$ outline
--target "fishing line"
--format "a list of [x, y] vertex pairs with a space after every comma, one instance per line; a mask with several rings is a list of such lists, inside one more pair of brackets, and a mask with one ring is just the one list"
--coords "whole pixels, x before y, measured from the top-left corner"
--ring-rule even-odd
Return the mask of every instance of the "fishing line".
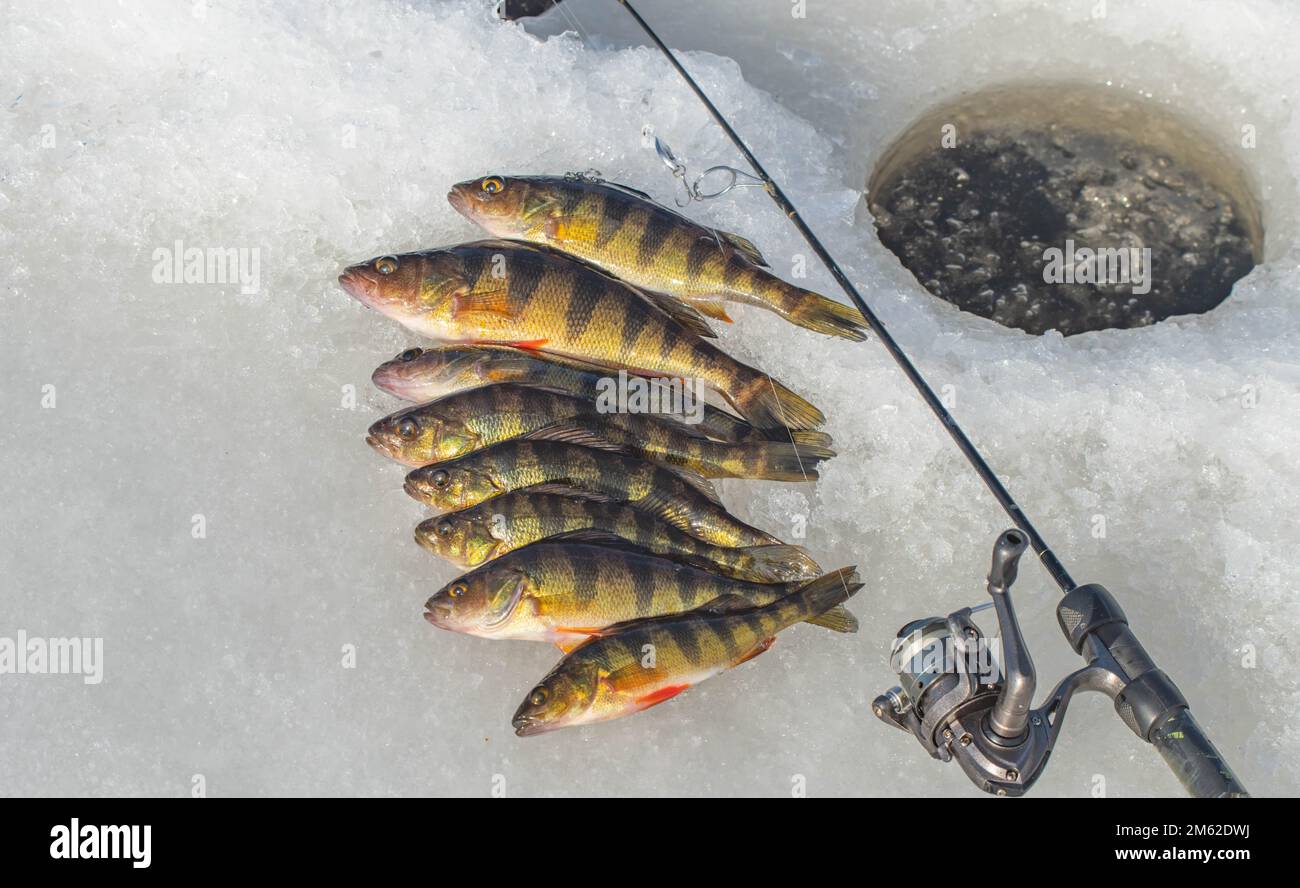
[[691, 89], [712, 117], [751, 166], [767, 193], [794, 225], [865, 319], [869, 327], [952, 438], [963, 455], [1012, 521], [1026, 536], [1030, 545], [1053, 580], [1066, 594], [1077, 585], [1007, 489], [879, 318], [871, 309], [832, 256], [813, 232], [798, 211], [741, 138], [673, 53], [628, 0], [618, 0]]

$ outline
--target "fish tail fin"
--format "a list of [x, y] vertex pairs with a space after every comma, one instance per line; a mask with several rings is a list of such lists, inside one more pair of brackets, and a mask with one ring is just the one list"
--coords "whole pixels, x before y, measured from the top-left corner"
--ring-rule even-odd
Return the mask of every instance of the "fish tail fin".
[[772, 441], [731, 445], [734, 456], [718, 461], [721, 476], [768, 480], [797, 482], [818, 480], [817, 466], [823, 461], [834, 456], [835, 452], [827, 447]]
[[812, 291], [783, 283], [781, 295], [773, 301], [773, 307], [791, 323], [823, 334], [856, 341], [864, 341], [867, 336], [866, 320], [857, 308], [833, 300]]
[[842, 633], [854, 633], [858, 631], [859, 624], [857, 619], [843, 604], [834, 606], [819, 616], [809, 618], [805, 622]]
[[783, 429], [804, 430], [817, 428], [825, 423], [825, 416], [819, 409], [774, 379], [757, 371], [753, 371], [752, 376], [740, 390], [731, 394], [729, 399], [735, 408], [755, 427], [766, 430]]
[[831, 436], [824, 432], [808, 430], [795, 430], [788, 433], [788, 438], [792, 443], [809, 447], [817, 447], [829, 449], [833, 446], [833, 440]]
[[845, 567], [808, 582], [775, 604], [785, 611], [790, 611], [789, 623], [801, 620], [841, 632], [855, 632], [859, 626], [856, 618], [840, 605], [864, 587], [855, 567]]
[[819, 575], [822, 569], [802, 546], [780, 544], [754, 547], [740, 550], [737, 567], [738, 578], [760, 583], [777, 583], [782, 584], [802, 581]]

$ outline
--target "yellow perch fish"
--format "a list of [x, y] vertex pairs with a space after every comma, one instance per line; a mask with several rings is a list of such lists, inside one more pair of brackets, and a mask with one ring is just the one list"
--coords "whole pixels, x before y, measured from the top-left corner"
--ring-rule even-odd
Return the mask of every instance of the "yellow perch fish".
[[631, 452], [660, 463], [688, 468], [707, 477], [731, 477], [797, 481], [817, 479], [816, 464], [834, 455], [823, 432], [792, 432], [793, 443], [772, 441], [717, 442], [692, 434], [686, 425], [656, 416], [626, 413], [600, 413], [594, 404], [562, 392], [514, 383], [501, 383], [458, 392], [433, 402], [401, 410], [372, 424], [366, 440], [373, 448], [391, 458], [415, 467], [452, 459], [512, 438], [563, 440]]
[[452, 206], [495, 236], [520, 239], [557, 248], [581, 258], [637, 286], [678, 296], [708, 315], [729, 321], [722, 303], [731, 302], [758, 306], [775, 312], [792, 323], [825, 334], [853, 340], [865, 339], [865, 321], [857, 309], [788, 283], [773, 274], [757, 248], [744, 237], [700, 225], [631, 188], [580, 176], [491, 176], [456, 184], [447, 197]]
[[[626, 620], [685, 612], [727, 595], [753, 606], [770, 603], [795, 590], [799, 584], [769, 584], [745, 582], [689, 566], [630, 547], [561, 542], [540, 542], [495, 559], [442, 587], [426, 604], [426, 620], [441, 628], [487, 638], [551, 642], [567, 649]], [[809, 616], [811, 620], [836, 632], [856, 632], [857, 620], [845, 608], [825, 609]]]
[[762, 429], [813, 429], [825, 422], [821, 411], [762, 372], [737, 361], [700, 336], [708, 327], [695, 311], [668, 296], [643, 292], [585, 263], [551, 250], [518, 242], [490, 240], [417, 253], [381, 257], [346, 269], [339, 282], [353, 297], [426, 336], [448, 342], [477, 342], [513, 345], [645, 376], [664, 376], [717, 391], [751, 424]]
[[770, 647], [777, 633], [796, 622], [813, 620], [839, 606], [863, 586], [853, 568], [844, 568], [809, 583], [772, 603], [756, 607], [744, 597], [728, 595], [684, 614], [639, 620], [608, 628], [568, 653], [529, 694], [517, 710], [512, 723], [518, 736], [527, 736], [561, 728], [596, 723], [632, 714], [663, 702], [701, 682], [757, 656]]
[[652, 514], [625, 503], [604, 502], [552, 493], [539, 493], [525, 490], [501, 496], [472, 508], [423, 521], [414, 531], [417, 543], [437, 555], [461, 567], [472, 568], [538, 541], [563, 539], [632, 544], [644, 550], [741, 580], [760, 583], [782, 583], [817, 577], [822, 571], [805, 549], [795, 545], [774, 545], [751, 548], [730, 548], [711, 545], [676, 528]]
[[406, 478], [405, 489], [412, 498], [445, 512], [467, 509], [513, 491], [550, 492], [587, 497], [600, 496], [612, 501], [628, 503], [703, 541], [726, 547], [760, 547], [780, 544], [780, 540], [735, 518], [723, 507], [713, 486], [704, 478], [686, 470], [667, 467], [629, 455], [564, 442], [512, 439], [456, 459], [415, 469]]
[[[498, 382], [514, 382], [563, 390], [571, 394], [593, 400], [611, 391], [616, 381], [607, 369], [529, 350], [497, 345], [473, 344], [453, 344], [427, 348], [407, 349], [375, 370], [371, 379], [377, 387], [404, 400], [422, 403], [465, 389]], [[701, 402], [683, 406], [678, 398], [676, 412], [664, 411], [660, 413], [697, 426], [700, 431], [714, 439], [731, 442], [764, 439], [765, 435], [744, 421], [710, 404]], [[667, 390], [667, 380], [651, 379], [645, 384]], [[673, 405], [672, 396], [660, 398], [661, 403]]]

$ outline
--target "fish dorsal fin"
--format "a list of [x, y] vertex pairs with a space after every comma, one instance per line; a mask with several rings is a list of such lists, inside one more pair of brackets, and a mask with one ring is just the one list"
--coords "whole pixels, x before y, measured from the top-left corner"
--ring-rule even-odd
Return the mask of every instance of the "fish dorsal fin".
[[722, 505], [720, 497], [711, 481], [688, 468], [676, 466], [663, 466], [664, 469], [676, 475], [715, 504]]
[[602, 531], [592, 527], [558, 534], [546, 538], [547, 542], [562, 543], [566, 542], [583, 543], [640, 555], [652, 556], [658, 559], [670, 561], [683, 566], [712, 573], [718, 571], [718, 565], [707, 557], [703, 555], [651, 549], [637, 542], [607, 531]]
[[661, 292], [639, 288], [628, 285], [626, 286], [644, 298], [677, 323], [699, 336], [706, 338], [716, 338], [716, 334], [710, 326], [707, 320], [697, 309], [675, 297]]
[[546, 539], [552, 542], [578, 542], [592, 544], [614, 549], [620, 549], [641, 554], [653, 554], [646, 549], [636, 545], [625, 538], [613, 533], [592, 528], [585, 528], [552, 535]]
[[687, 612], [635, 618], [612, 624], [601, 629], [595, 634], [599, 637], [607, 637], [678, 619], [691, 613]]
[[747, 260], [753, 264], [764, 268], [771, 267], [754, 243], [747, 238], [730, 232], [714, 229], [714, 233], [724, 242], [736, 250]]
[[634, 197], [653, 203], [657, 203], [652, 196], [645, 192], [620, 183], [618, 183], [600, 180], [599, 184], [607, 188], [620, 191]]
[[545, 545], [549, 547], [572, 546], [581, 546], [591, 549], [605, 550], [640, 556], [654, 556], [654, 553], [630, 540], [612, 533], [599, 531], [592, 529], [584, 529], [555, 535], [538, 541], [531, 545]]

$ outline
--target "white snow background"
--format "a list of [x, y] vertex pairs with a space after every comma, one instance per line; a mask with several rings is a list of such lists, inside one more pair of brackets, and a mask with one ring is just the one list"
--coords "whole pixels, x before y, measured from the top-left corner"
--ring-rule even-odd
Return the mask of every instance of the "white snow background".
[[[974, 795], [965, 777], [870, 715], [868, 702], [891, 683], [887, 644], [906, 620], [980, 602], [992, 539], [1009, 524], [878, 345], [830, 341], [750, 310], [723, 334], [727, 348], [778, 376], [826, 410], [840, 452], [816, 486], [728, 481], [724, 495], [740, 514], [783, 536], [806, 513], [809, 546], [825, 567], [857, 563], [868, 585], [850, 604], [864, 624], [856, 637], [794, 626], [769, 653], [651, 711], [612, 723], [519, 740], [508, 724], [515, 706], [558, 657], [549, 646], [490, 642], [438, 631], [420, 619], [423, 600], [455, 573], [410, 541], [423, 509], [400, 490], [403, 470], [365, 447], [365, 426], [397, 404], [368, 385], [371, 369], [418, 339], [344, 295], [334, 278], [348, 261], [472, 238], [478, 232], [443, 200], [452, 182], [488, 173], [554, 173], [591, 168], [671, 202], [673, 181], [640, 136], [648, 123], [697, 169], [739, 159], [704, 110], [610, 0], [578, 0], [526, 29], [494, 20], [488, 2], [69, 2], [10, 0], [0, 20], [0, 634], [103, 637], [103, 683], [56, 675], [0, 675], [0, 795], [189, 795], [199, 774], [208, 795], [655, 794]], [[1297, 625], [1300, 373], [1300, 252], [1296, 250], [1300, 9], [1267, 0], [1123, 0], [1053, 3], [808, 0], [802, 20], [788, 0], [643, 0], [639, 7], [687, 62], [936, 386], [953, 386], [955, 412], [1079, 580], [1106, 583], [1248, 787], [1258, 794], [1297, 794]], [[1035, 338], [959, 312], [928, 295], [881, 245], [858, 210], [870, 163], [918, 112], [967, 88], [1031, 77], [1068, 77], [1152, 96], [1221, 138], [1256, 178], [1268, 234], [1266, 259], [1215, 312], [1139, 330]], [[1077, 698], [1038, 795], [1178, 794], [1178, 782], [1094, 694]], [[698, 219], [751, 236], [781, 272], [806, 255], [813, 287], [839, 295], [792, 227], [756, 188], [690, 209]], [[154, 282], [154, 252], [184, 246], [258, 249], [261, 288]], [[1043, 688], [1079, 664], [1054, 624], [1055, 590], [1039, 568], [1025, 564], [1016, 597]], [[1240, 148], [1242, 126], [1256, 127], [1258, 148]], [[344, 645], [356, 646], [356, 669], [343, 668]]]

